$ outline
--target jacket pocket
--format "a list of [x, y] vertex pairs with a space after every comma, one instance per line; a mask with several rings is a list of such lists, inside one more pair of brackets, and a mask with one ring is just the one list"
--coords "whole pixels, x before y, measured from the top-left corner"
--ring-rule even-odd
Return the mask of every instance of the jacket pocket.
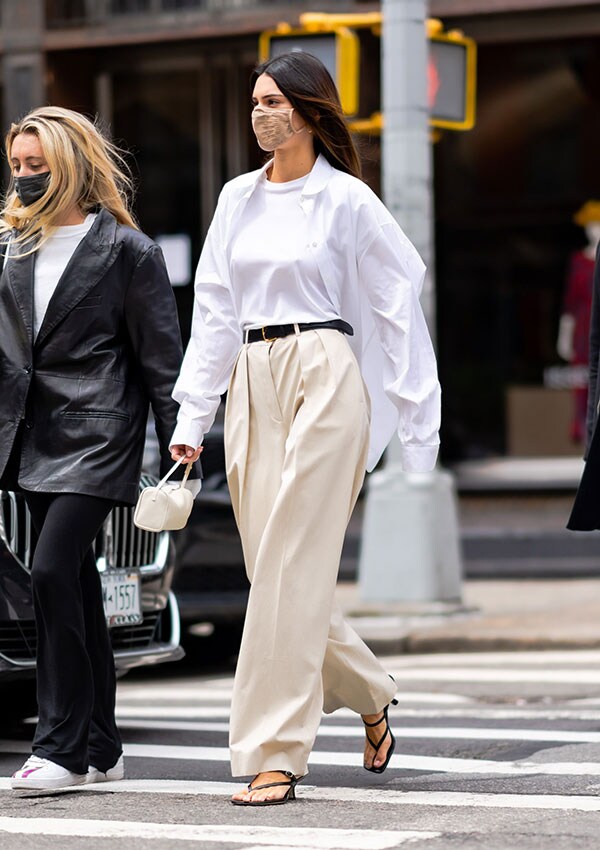
[[121, 412], [105, 410], [95, 410], [90, 409], [81, 411], [71, 410], [62, 411], [61, 415], [69, 418], [86, 419], [90, 418], [99, 419], [111, 419], [129, 422], [130, 420], [130, 415]]
[[94, 307], [100, 305], [102, 302], [102, 295], [92, 295], [84, 298], [78, 303], [74, 309], [81, 309]]

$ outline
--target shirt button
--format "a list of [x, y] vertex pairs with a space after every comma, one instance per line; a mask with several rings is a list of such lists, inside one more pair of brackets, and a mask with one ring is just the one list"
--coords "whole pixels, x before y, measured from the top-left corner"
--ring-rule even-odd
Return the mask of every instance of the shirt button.
[[25, 426], [27, 430], [29, 430], [33, 429], [33, 422], [29, 420], [28, 419], [25, 423]]
[[23, 371], [28, 374], [31, 374], [32, 370], [32, 366], [30, 365], [28, 365], [24, 367]]
[[312, 247], [317, 247], [317, 243], [315, 242], [313, 242], [312, 245]]

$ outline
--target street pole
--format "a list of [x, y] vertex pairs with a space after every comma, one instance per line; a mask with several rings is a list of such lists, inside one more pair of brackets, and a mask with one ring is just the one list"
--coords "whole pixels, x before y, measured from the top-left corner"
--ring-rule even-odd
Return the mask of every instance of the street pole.
[[[459, 602], [461, 598], [461, 568], [456, 501], [452, 476], [438, 469], [431, 473], [404, 473], [401, 468], [399, 439], [395, 436], [387, 451], [385, 469], [371, 474], [368, 485], [359, 568], [360, 599], [365, 602], [414, 603]], [[382, 63], [382, 94], [384, 122], [382, 160], [384, 201], [420, 253], [428, 268], [421, 301], [432, 336], [435, 326], [434, 258], [432, 232], [432, 161], [427, 90], [428, 51], [426, 28], [426, 0], [383, 0]]]

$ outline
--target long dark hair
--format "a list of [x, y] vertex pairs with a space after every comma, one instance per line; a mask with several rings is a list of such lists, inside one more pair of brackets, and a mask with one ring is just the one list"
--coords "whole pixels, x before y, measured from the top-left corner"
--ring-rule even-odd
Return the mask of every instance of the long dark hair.
[[281, 91], [299, 113], [313, 133], [315, 153], [322, 153], [333, 167], [357, 177], [361, 178], [361, 165], [357, 150], [347, 126], [335, 84], [324, 64], [310, 53], [294, 52], [280, 55], [256, 67], [251, 76], [252, 90], [259, 76], [266, 74], [274, 80]]

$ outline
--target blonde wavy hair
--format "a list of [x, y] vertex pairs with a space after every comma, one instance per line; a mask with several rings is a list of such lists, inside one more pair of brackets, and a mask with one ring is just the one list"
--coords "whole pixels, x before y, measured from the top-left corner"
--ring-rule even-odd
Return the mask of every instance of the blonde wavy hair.
[[49, 184], [43, 196], [35, 203], [25, 206], [19, 201], [12, 178], [0, 212], [0, 234], [12, 232], [11, 243], [23, 246], [32, 239], [34, 247], [18, 253], [22, 255], [37, 250], [52, 234], [61, 221], [76, 205], [85, 216], [101, 206], [113, 214], [118, 222], [137, 229], [137, 225], [130, 211], [130, 200], [133, 194], [133, 186], [128, 167], [120, 150], [105, 137], [94, 122], [77, 112], [62, 107], [48, 106], [35, 109], [19, 121], [12, 124], [5, 138], [5, 151], [10, 163], [12, 144], [18, 135], [29, 133], [38, 137], [50, 174]]

